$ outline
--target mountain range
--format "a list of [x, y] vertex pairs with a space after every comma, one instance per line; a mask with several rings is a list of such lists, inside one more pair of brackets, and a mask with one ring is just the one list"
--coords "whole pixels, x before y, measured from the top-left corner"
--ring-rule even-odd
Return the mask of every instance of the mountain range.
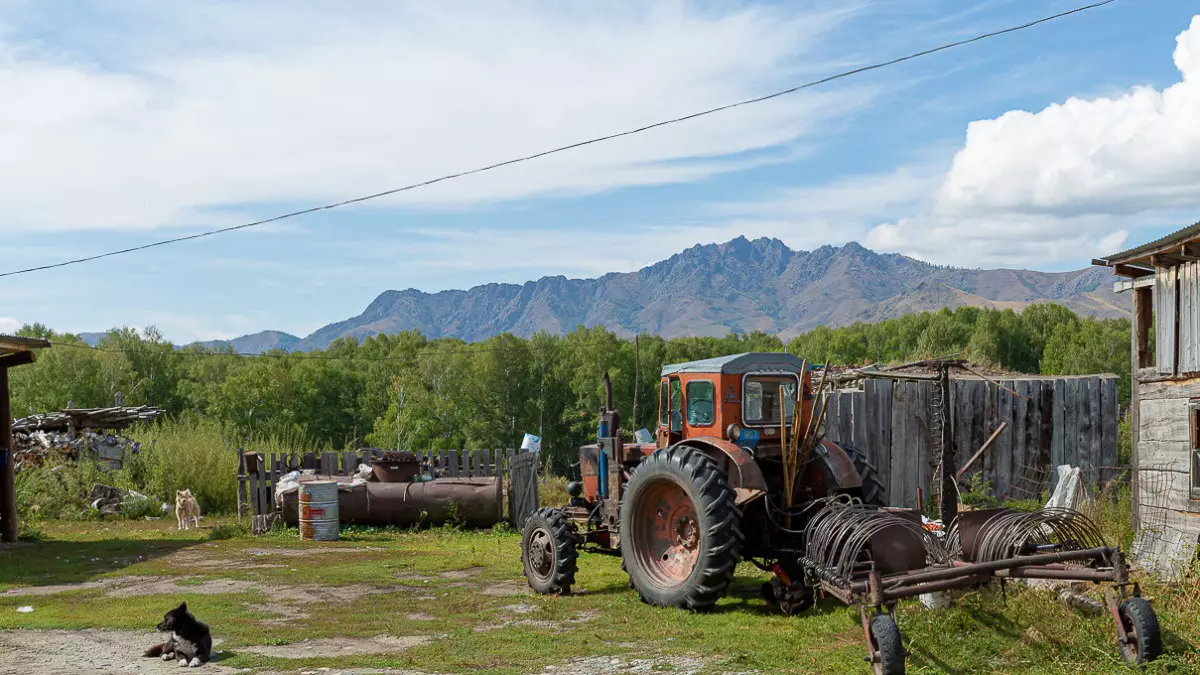
[[1107, 318], [1130, 316], [1128, 308], [1113, 292], [1111, 271], [1097, 266], [1063, 273], [1012, 269], [967, 269], [933, 265], [899, 254], [878, 254], [854, 242], [839, 247], [825, 246], [809, 251], [792, 250], [778, 239], [740, 237], [721, 244], [698, 245], [635, 272], [609, 274], [585, 280], [553, 275], [521, 284], [490, 283], [469, 289], [427, 293], [413, 289], [384, 291], [356, 316], [323, 327], [303, 338], [279, 331], [265, 331], [227, 341], [238, 352], [258, 353], [272, 349], [303, 351], [323, 348], [340, 337], [356, 338], [415, 329], [432, 338], [453, 337], [475, 342], [506, 331], [524, 337], [539, 331], [564, 334], [579, 325], [602, 325], [618, 334], [650, 333], [668, 337], [713, 335], [760, 330], [788, 338], [821, 325], [836, 326], [894, 318], [907, 313], [968, 306], [1019, 309], [1038, 302], [1057, 302], [1079, 313]]

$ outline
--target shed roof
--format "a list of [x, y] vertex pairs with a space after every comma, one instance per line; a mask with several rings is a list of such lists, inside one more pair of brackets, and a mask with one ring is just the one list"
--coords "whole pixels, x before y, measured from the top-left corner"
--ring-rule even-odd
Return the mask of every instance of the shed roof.
[[703, 373], [744, 374], [749, 372], [766, 371], [799, 372], [804, 365], [803, 359], [788, 353], [778, 352], [750, 352], [676, 364], [667, 365], [662, 370], [662, 375], [682, 373]]
[[0, 334], [0, 356], [17, 353], [26, 352], [30, 352], [34, 349], [47, 348], [52, 344], [47, 340], [39, 338], [32, 338], [4, 335]]
[[1184, 245], [1200, 238], [1200, 221], [1192, 225], [1182, 228], [1150, 242], [1091, 261], [1095, 265], [1114, 267], [1121, 266], [1134, 266], [1146, 269], [1144, 270], [1133, 269], [1130, 273], [1123, 274], [1120, 268], [1115, 272], [1124, 276], [1137, 276], [1143, 272], [1148, 274], [1157, 263], [1151, 257], [1160, 255], [1181, 263], [1195, 258], [1195, 251], [1183, 251]]

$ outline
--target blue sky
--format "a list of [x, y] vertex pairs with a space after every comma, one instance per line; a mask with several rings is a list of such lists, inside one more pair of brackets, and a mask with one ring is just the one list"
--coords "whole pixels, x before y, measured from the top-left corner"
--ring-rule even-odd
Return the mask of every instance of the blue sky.
[[[303, 334], [357, 313], [382, 290], [412, 287], [429, 291], [560, 274], [575, 277], [633, 270], [694, 245], [745, 236], [776, 236], [797, 250], [850, 241], [943, 264], [1063, 270], [1200, 219], [1200, 23], [1186, 2], [1120, 0], [1114, 4], [1052, 23], [753, 106], [390, 198], [209, 239], [55, 270], [0, 279], [0, 331], [35, 320], [69, 332], [154, 324], [175, 341], [229, 337], [268, 328]], [[711, 107], [1073, 7], [1077, 1], [907, 0], [840, 2], [241, 2], [0, 0], [0, 231], [4, 236], [4, 271], [200, 231], [367, 193]]]

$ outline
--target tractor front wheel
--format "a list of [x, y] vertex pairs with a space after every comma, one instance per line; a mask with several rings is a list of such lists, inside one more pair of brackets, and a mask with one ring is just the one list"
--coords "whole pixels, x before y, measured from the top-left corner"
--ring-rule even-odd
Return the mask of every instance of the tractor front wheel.
[[575, 534], [565, 513], [561, 509], [542, 508], [529, 517], [523, 530], [521, 545], [524, 572], [531, 589], [540, 594], [569, 594], [577, 569], [577, 555]]
[[709, 458], [690, 448], [679, 446], [657, 451], [643, 460], [631, 475], [624, 494], [620, 523], [622, 556], [632, 584], [643, 600], [649, 604], [699, 610], [711, 608], [727, 591], [739, 560], [743, 538], [733, 492], [724, 473]]

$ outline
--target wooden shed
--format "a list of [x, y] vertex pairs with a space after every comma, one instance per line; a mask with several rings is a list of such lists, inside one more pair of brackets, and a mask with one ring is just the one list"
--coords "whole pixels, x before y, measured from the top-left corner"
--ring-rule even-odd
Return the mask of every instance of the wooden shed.
[[12, 367], [31, 363], [35, 360], [34, 349], [50, 347], [50, 343], [43, 339], [17, 337], [0, 335], [0, 541], [13, 542], [17, 540], [18, 530], [14, 464], [12, 455], [13, 439], [8, 370]]
[[1167, 578], [1184, 572], [1196, 558], [1200, 536], [1200, 222], [1148, 243], [1092, 262], [1111, 267], [1120, 278], [1115, 290], [1131, 295], [1133, 312], [1132, 351], [1132, 444], [1134, 523], [1137, 532], [1133, 553], [1143, 566]]

